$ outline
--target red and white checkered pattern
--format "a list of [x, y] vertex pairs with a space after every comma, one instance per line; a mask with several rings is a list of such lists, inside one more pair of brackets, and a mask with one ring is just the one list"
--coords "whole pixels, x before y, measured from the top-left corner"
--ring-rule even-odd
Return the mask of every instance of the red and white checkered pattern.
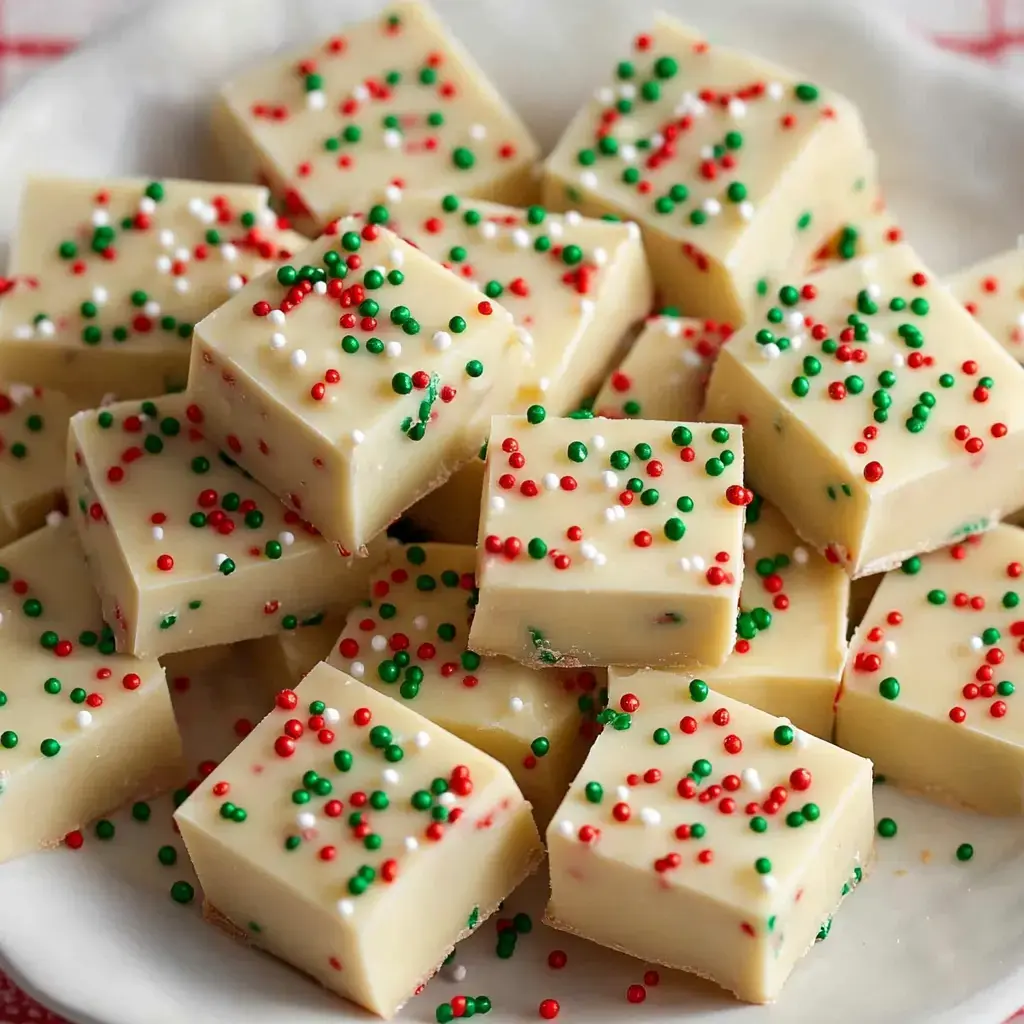
[[[154, 0], [0, 0], [0, 99], [36, 71], [73, 49], [85, 37], [101, 30], [107, 21], [137, 10]], [[990, 63], [995, 73], [1024, 74], [1024, 0], [862, 0], [864, 4], [877, 7], [881, 16], [902, 16], [915, 30], [946, 49]], [[0, 1024], [68, 1024], [23, 994], [0, 971]], [[1024, 1007], [1009, 1020], [1024, 1021]]]

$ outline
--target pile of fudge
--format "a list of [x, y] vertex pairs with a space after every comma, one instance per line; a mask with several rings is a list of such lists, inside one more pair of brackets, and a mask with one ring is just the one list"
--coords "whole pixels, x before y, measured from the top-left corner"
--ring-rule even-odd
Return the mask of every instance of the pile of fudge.
[[381, 1017], [391, 1016], [532, 871], [551, 874], [546, 924], [649, 961], [708, 977], [746, 1002], [770, 1002], [858, 884], [872, 885], [873, 772], [924, 798], [997, 816], [1022, 813], [1024, 753], [1013, 682], [1024, 647], [1024, 531], [1002, 522], [1024, 504], [1024, 254], [1015, 251], [943, 281], [923, 264], [881, 202], [873, 153], [856, 108], [839, 94], [661, 18], [630, 42], [545, 160], [525, 126], [427, 6], [406, 2], [228, 82], [213, 102], [213, 131], [227, 181], [30, 179], [0, 309], [0, 601], [0, 861], [37, 852], [121, 804], [179, 786], [184, 767], [164, 663], [186, 652], [243, 648], [279, 680], [268, 714], [178, 807], [174, 819], [202, 885], [206, 918]]

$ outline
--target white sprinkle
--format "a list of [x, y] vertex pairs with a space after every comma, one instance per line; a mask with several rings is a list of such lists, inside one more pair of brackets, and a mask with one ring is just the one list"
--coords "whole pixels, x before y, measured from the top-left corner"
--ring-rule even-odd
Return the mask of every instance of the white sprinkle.
[[983, 642], [981, 636], [973, 635], [969, 641], [969, 646], [972, 651], [980, 650], [983, 646]]
[[284, 546], [290, 546], [295, 542], [295, 537], [293, 533], [289, 531], [282, 531], [278, 536], [278, 541]]
[[238, 249], [233, 243], [224, 243], [220, 245], [220, 253], [223, 259], [228, 262], [232, 262], [236, 260], [238, 255]]
[[797, 749], [803, 749], [807, 747], [809, 743], [809, 738], [807, 733], [799, 729], [794, 729], [794, 743]]
[[54, 527], [59, 525], [64, 521], [65, 517], [63, 513], [58, 510], [52, 510], [46, 514], [45, 521], [47, 526]]
[[175, 260], [178, 262], [185, 263], [189, 262], [191, 258], [190, 250], [184, 247], [180, 247], [175, 250], [173, 255]]
[[551, 382], [549, 377], [542, 377], [538, 380], [537, 384], [540, 391], [545, 393], [550, 387]]
[[303, 811], [298, 814], [296, 818], [296, 822], [301, 829], [311, 829], [315, 827], [317, 819], [313, 813], [307, 811]]
[[362, 102], [369, 98], [369, 89], [363, 84], [359, 84], [352, 89], [352, 98], [356, 99], [357, 101]]
[[510, 710], [517, 713], [522, 711], [524, 707], [524, 702], [520, 697], [514, 696], [509, 701]]
[[160, 255], [155, 262], [155, 266], [158, 272], [164, 274], [168, 273], [171, 269], [172, 263], [171, 259], [165, 255]]
[[743, 548], [748, 551], [753, 549], [756, 545], [756, 538], [752, 532], [745, 532], [743, 536]]
[[591, 446], [598, 451], [602, 451], [606, 446], [606, 439], [601, 435], [594, 435], [591, 439]]
[[680, 359], [686, 366], [694, 368], [702, 365], [704, 361], [700, 353], [693, 349], [686, 349], [680, 354]]
[[520, 227], [512, 230], [510, 237], [514, 246], [518, 248], [526, 248], [530, 243], [530, 237], [529, 232], [525, 229]]
[[426, 731], [420, 730], [414, 735], [413, 740], [414, 744], [419, 748], [424, 748], [430, 744], [430, 736]]
[[429, 621], [426, 615], [421, 614], [414, 617], [413, 626], [418, 630], [422, 630], [428, 627]]
[[272, 309], [268, 315], [268, 319], [271, 324], [279, 326], [283, 326], [286, 321], [286, 317], [283, 311], [279, 309]]
[[808, 563], [809, 559], [809, 554], [806, 548], [798, 546], [792, 551], [792, 557], [794, 562], [799, 565], [804, 565]]
[[601, 86], [595, 92], [595, 99], [603, 106], [609, 106], [614, 102], [615, 96], [614, 90], [608, 86]]
[[877, 283], [871, 283], [866, 286], [865, 290], [870, 298], [877, 300], [881, 297], [882, 293], [881, 286]]
[[742, 119], [747, 114], [747, 106], [745, 102], [737, 98], [732, 98], [728, 104], [728, 114], [735, 119]]
[[405, 254], [401, 249], [396, 246], [389, 251], [389, 259], [392, 267], [397, 268], [401, 267], [404, 263]]
[[354, 905], [352, 900], [346, 898], [338, 901], [337, 908], [339, 915], [343, 917], [350, 917], [354, 911]]
[[393, 149], [399, 148], [402, 144], [402, 137], [401, 133], [394, 129], [386, 129], [383, 134], [383, 143], [386, 148]]
[[621, 802], [625, 802], [629, 799], [631, 792], [630, 788], [625, 785], [618, 785], [616, 788], [616, 792], [617, 800]]
[[894, 655], [898, 653], [898, 648], [896, 642], [891, 640], [888, 640], [883, 643], [883, 648], [887, 654]]
[[328, 286], [325, 281], [316, 281], [313, 286], [313, 289], [316, 294], [321, 296], [327, 294]]
[[152, 536], [154, 540], [159, 541], [164, 538], [164, 529], [160, 526], [154, 526], [152, 529]]
[[605, 487], [609, 489], [614, 489], [618, 487], [619, 481], [617, 474], [610, 470], [604, 470], [601, 474], [602, 481]]
[[467, 968], [461, 964], [454, 965], [451, 965], [448, 969], [448, 975], [451, 981], [456, 982], [461, 982], [467, 977]]
[[556, 490], [559, 485], [559, 479], [558, 475], [552, 472], [547, 472], [542, 478], [542, 484], [546, 490]]
[[767, 892], [774, 891], [777, 887], [777, 881], [773, 875], [770, 874], [760, 875], [760, 883], [763, 890]]
[[450, 790], [448, 790], [438, 796], [437, 801], [443, 806], [449, 808], [455, 805], [456, 801], [456, 795]]
[[395, 768], [388, 767], [383, 770], [382, 775], [384, 782], [392, 785], [397, 784], [400, 780], [400, 774]]
[[275, 350], [278, 350], [282, 348], [287, 344], [287, 340], [284, 334], [280, 332], [274, 332], [271, 336], [269, 342], [270, 347]]
[[596, 247], [592, 254], [593, 262], [599, 267], [606, 266], [608, 259], [608, 255], [607, 250], [602, 247]]
[[499, 495], [495, 495], [490, 498], [489, 503], [490, 509], [495, 513], [504, 511], [506, 504], [505, 498]]
[[105, 209], [99, 208], [93, 211], [91, 219], [93, 225], [97, 227], [106, 226], [109, 222], [109, 214]]
[[388, 644], [387, 638], [381, 634], [375, 634], [371, 640], [371, 647], [376, 652], [382, 652], [387, 648]]
[[784, 86], [779, 82], [773, 82], [768, 83], [766, 90], [768, 96], [773, 100], [780, 100], [784, 94]]
[[290, 360], [293, 367], [300, 368], [306, 365], [307, 359], [307, 355], [303, 349], [297, 349], [291, 355]]
[[398, 358], [402, 352], [402, 344], [397, 341], [393, 340], [387, 342], [385, 345], [385, 354], [390, 358]]
[[324, 719], [327, 724], [337, 724], [340, 720], [340, 713], [337, 708], [327, 707], [323, 714]]
[[651, 807], [643, 807], [640, 812], [641, 821], [646, 825], [651, 826], [660, 824], [662, 819], [658, 810]]
[[326, 98], [325, 93], [321, 90], [314, 90], [306, 93], [306, 104], [308, 109], [318, 111], [325, 109], [326, 105]]
[[578, 226], [581, 222], [582, 217], [579, 211], [572, 209], [564, 213], [564, 219], [566, 224], [573, 227]]
[[448, 332], [442, 331], [438, 331], [433, 335], [432, 342], [434, 348], [439, 351], [443, 351], [450, 347], [452, 341], [452, 337]]
[[611, 523], [615, 522], [618, 519], [615, 511], [615, 506], [604, 509], [604, 518], [606, 522]]
[[478, 141], [486, 138], [487, 134], [487, 130], [485, 125], [479, 123], [475, 123], [470, 126], [468, 131], [471, 138]]
[[753, 768], [742, 769], [741, 776], [743, 782], [753, 793], [758, 794], [763, 792], [763, 786], [757, 769]]
[[691, 561], [691, 562], [695, 571], [700, 572], [704, 570], [706, 566], [704, 558], [698, 555], [693, 555]]
[[597, 554], [597, 549], [593, 543], [588, 541], [582, 541], [580, 547], [580, 554], [587, 560], [591, 560], [595, 558]]
[[354, 444], [359, 446], [365, 439], [365, 433], [361, 430], [355, 427], [351, 432], [350, 437]]
[[188, 203], [188, 210], [192, 215], [197, 217], [201, 216], [204, 206], [203, 201], [198, 197], [192, 197]]
[[412, 836], [407, 836], [404, 840], [405, 849], [409, 852], [413, 852], [419, 848], [418, 840]]
[[622, 98], [631, 99], [635, 98], [636, 94], [636, 86], [628, 82], [622, 84], [619, 88], [619, 93]]
[[92, 722], [93, 715], [89, 711], [81, 710], [76, 713], [75, 719], [76, 725], [80, 728], [87, 728]]
[[170, 229], [164, 229], [159, 232], [158, 237], [160, 245], [166, 248], [170, 248], [175, 243], [175, 235]]
[[897, 351], [892, 352], [891, 362], [893, 367], [898, 369], [903, 367], [905, 362], [903, 355]]
[[348, 670], [349, 674], [355, 678], [359, 679], [363, 678], [365, 671], [365, 667], [363, 663], [359, 661], [353, 661], [350, 665]]
[[486, 220], [479, 223], [479, 230], [483, 238], [489, 240], [494, 239], [497, 235], [499, 226], [492, 221]]
[[107, 302], [108, 298], [108, 292], [106, 288], [101, 286], [95, 286], [92, 291], [92, 300], [96, 305], [101, 306]]
[[581, 186], [587, 189], [597, 188], [598, 180], [596, 173], [590, 170], [585, 170], [579, 174], [579, 182]]
[[710, 216], [717, 216], [721, 211], [721, 203], [716, 199], [709, 197], [703, 201], [702, 206], [703, 210]]
[[749, 200], [745, 200], [737, 204], [737, 211], [742, 219], [748, 222], [753, 219], [755, 210], [753, 204]]
[[189, 291], [190, 286], [188, 280], [183, 277], [176, 277], [174, 281], [174, 290], [180, 294], [183, 294]]
[[403, 197], [403, 190], [398, 186], [390, 183], [385, 190], [385, 197], [389, 202], [394, 203], [400, 202]]
[[575, 831], [573, 823], [567, 819], [562, 819], [558, 824], [559, 833], [566, 837], [571, 837]]
[[780, 357], [781, 351], [775, 342], [770, 342], [759, 347], [762, 359], [766, 361], [772, 361]]
[[215, 566], [219, 569], [224, 562], [228, 560], [228, 555], [224, 553], [216, 553], [214, 560]]

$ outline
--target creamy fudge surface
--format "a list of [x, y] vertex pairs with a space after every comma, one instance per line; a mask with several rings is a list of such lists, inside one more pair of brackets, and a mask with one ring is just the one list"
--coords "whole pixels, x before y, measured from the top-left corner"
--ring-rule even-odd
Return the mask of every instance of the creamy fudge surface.
[[440, 966], [456, 942], [476, 929], [537, 864], [544, 853], [529, 808], [505, 767], [407, 708], [322, 663], [294, 690], [282, 690], [272, 711], [193, 793], [175, 815], [212, 913], [223, 916], [252, 943], [291, 963], [335, 991], [383, 1017], [390, 1017]]
[[407, 195], [396, 189], [388, 202], [389, 225], [429, 256], [507, 306], [532, 357], [510, 412], [522, 412], [531, 402], [542, 402], [551, 415], [568, 414], [597, 389], [628, 328], [648, 313], [653, 294], [637, 225], [582, 217], [577, 213], [552, 213], [537, 205], [524, 209], [448, 196]]
[[22, 200], [8, 274], [11, 285], [0, 304], [0, 373], [5, 379], [44, 385], [64, 391], [82, 407], [99, 405], [106, 397], [141, 398], [185, 387], [193, 325], [255, 276], [288, 255], [299, 236], [279, 228], [279, 220], [268, 207], [266, 188], [178, 180], [29, 178]]
[[951, 292], [992, 336], [1019, 362], [1024, 361], [1024, 250], [1018, 248], [999, 254], [963, 270], [948, 279]]
[[[333, 550], [312, 527], [239, 470], [207, 437], [204, 408], [186, 395], [170, 395], [154, 401], [125, 403], [76, 415], [72, 420], [68, 478], [72, 514], [88, 556], [95, 582], [120, 649], [156, 655], [257, 637], [321, 616], [361, 589], [367, 577], [361, 563]], [[375, 557], [384, 539], [366, 557]]]
[[962, 535], [991, 527], [1000, 517], [1024, 504], [1024, 479], [1016, 470], [1024, 456], [1024, 372], [921, 263], [911, 248], [900, 244], [874, 256], [846, 262], [778, 290], [721, 352], [709, 384], [705, 416], [743, 423], [751, 484], [782, 511], [798, 533], [854, 576], [875, 574], [914, 554], [948, 544]]
[[389, 212], [378, 204], [362, 219], [346, 218], [277, 272], [254, 282], [197, 325], [189, 390], [204, 406], [213, 439], [254, 476], [333, 540], [356, 552], [414, 502], [437, 487], [477, 452], [487, 417], [514, 396], [526, 357], [508, 311], [383, 227]]
[[523, 416], [493, 418], [478, 549], [480, 598], [471, 630], [470, 647], [482, 653], [500, 654], [537, 666], [632, 665], [719, 665], [732, 649], [741, 579], [743, 510], [754, 497], [743, 485], [742, 429], [706, 423], [688, 425], [662, 421], [550, 418], [536, 405]]
[[988, 814], [1018, 815], [1024, 812], [1024, 731], [1016, 704], [1018, 659], [1024, 652], [1024, 618], [1021, 614], [1021, 578], [1024, 573], [1024, 530], [1002, 524], [986, 534], [968, 537], [947, 549], [911, 559], [884, 576], [853, 639], [837, 710], [836, 742], [873, 759], [877, 770], [894, 784], [944, 803], [966, 806]]
[[696, 420], [703, 409], [706, 384], [718, 351], [734, 332], [731, 325], [709, 320], [700, 320], [672, 315], [661, 315], [648, 321], [623, 360], [603, 384], [594, 402], [594, 412], [599, 417]]
[[182, 768], [180, 743], [162, 668], [155, 659], [140, 659], [115, 653], [113, 633], [104, 622], [87, 572], [83, 553], [70, 523], [62, 522], [33, 532], [0, 552], [0, 862], [59, 842], [68, 833], [134, 796], [153, 796], [176, 781]]
[[663, 299], [680, 305], [690, 315], [743, 322], [762, 296], [802, 270], [813, 255], [844, 223], [860, 221], [876, 202], [875, 166], [857, 110], [843, 97], [750, 55], [712, 44], [667, 16], [659, 14], [651, 31], [635, 36], [632, 53], [616, 65], [611, 82], [598, 88], [569, 126], [545, 166], [545, 202], [557, 208], [574, 207], [585, 213], [613, 212], [637, 221], [642, 227], [654, 277]]
[[420, 714], [504, 763], [533, 807], [540, 823], [546, 824], [580, 766], [594, 736], [604, 678], [603, 670], [532, 669], [505, 658], [482, 657], [468, 648], [469, 630], [477, 600], [475, 581], [476, 550], [470, 545], [425, 544], [393, 549], [372, 582], [370, 605], [353, 610], [331, 653], [329, 663], [387, 695], [407, 703]]
[[872, 763], [807, 734], [788, 723], [710, 690], [703, 680], [657, 672], [609, 670], [610, 705], [599, 718], [606, 725], [547, 832], [552, 888], [547, 923], [640, 958], [708, 977], [746, 1001], [762, 1003], [774, 999], [797, 961], [828, 929], [833, 912], [860, 879], [873, 854]]
[[58, 392], [18, 384], [0, 385], [0, 548], [44, 525], [49, 514], [60, 508], [63, 503], [64, 460], [68, 423], [74, 408], [67, 398]]
[[271, 183], [288, 216], [311, 235], [340, 215], [360, 210], [386, 185], [434, 191], [441, 190], [514, 203], [528, 201], [534, 190], [533, 168], [540, 151], [522, 122], [425, 3], [393, 3], [380, 16], [348, 27], [300, 53], [275, 58], [244, 73], [224, 87], [214, 110], [214, 131], [224, 161], [234, 177]]

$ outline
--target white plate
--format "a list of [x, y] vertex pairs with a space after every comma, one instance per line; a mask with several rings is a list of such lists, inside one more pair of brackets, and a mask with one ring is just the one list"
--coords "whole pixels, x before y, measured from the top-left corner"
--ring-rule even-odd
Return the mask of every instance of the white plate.
[[[402, 1013], [402, 1020], [432, 1021], [435, 1006], [459, 993], [492, 997], [494, 1023], [535, 1019], [541, 998], [559, 999], [563, 1020], [620, 1021], [636, 1015], [676, 1023], [834, 1022], [999, 1021], [1024, 1001], [1024, 837], [1019, 822], [990, 821], [913, 802], [878, 788], [879, 813], [897, 818], [900, 835], [880, 842], [879, 861], [867, 881], [842, 910], [827, 941], [810, 952], [774, 1008], [743, 1007], [705, 983], [666, 971], [640, 1011], [624, 1002], [625, 987], [642, 979], [644, 965], [543, 928], [523, 937], [511, 962], [494, 957], [494, 925], [487, 925], [457, 956], [469, 971], [461, 984], [440, 977]], [[185, 865], [163, 869], [155, 859], [159, 845], [172, 841], [166, 797], [145, 826], [122, 814], [113, 843], [88, 837], [84, 849], [35, 855], [0, 868], [0, 961], [19, 983], [67, 1016], [89, 1024], [308, 1024], [369, 1019], [286, 968], [237, 945], [167, 896], [171, 881], [190, 877]], [[810, 0], [661, 0], [718, 39], [750, 47], [836, 86], [860, 103], [882, 159], [889, 202], [929, 263], [940, 272], [1012, 244], [1024, 223], [1024, 192], [1020, 187], [1024, 97], [981, 69], [937, 52], [879, 16], [883, 3], [864, 10]], [[30, 169], [77, 174], [202, 175], [206, 102], [213, 88], [236, 68], [273, 49], [320, 36], [379, 5], [371, 0], [170, 0], [119, 26], [98, 43], [34, 79], [0, 114], [0, 241], [12, 230], [20, 181]], [[547, 144], [648, 18], [649, 2], [613, 0], [438, 0], [443, 14]], [[232, 740], [230, 725], [248, 704], [266, 710], [268, 697], [241, 680], [217, 678], [193, 687], [180, 703], [194, 758], [224, 755]], [[539, 913], [540, 891], [513, 895], [508, 908]], [[549, 950], [565, 949], [570, 964], [558, 973], [545, 966]], [[953, 851], [964, 840], [975, 845], [975, 860], [960, 865]], [[213, 723], [203, 736], [189, 727], [204, 717]]]

